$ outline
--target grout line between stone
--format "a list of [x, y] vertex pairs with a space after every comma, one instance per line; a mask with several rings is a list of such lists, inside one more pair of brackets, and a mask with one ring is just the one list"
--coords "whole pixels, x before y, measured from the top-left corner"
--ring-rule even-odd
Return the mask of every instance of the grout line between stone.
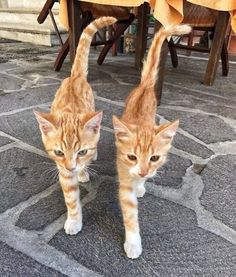
[[41, 264], [56, 270], [65, 275], [71, 277], [95, 277], [102, 276], [98, 274], [81, 265], [76, 261], [64, 253], [49, 245], [40, 239], [40, 236], [34, 233], [28, 231], [22, 230], [13, 226], [7, 222], [1, 222], [0, 240], [6, 243], [13, 248], [21, 252], [30, 257]]
[[9, 143], [0, 147], [0, 153], [8, 150], [13, 148], [17, 146], [17, 142], [11, 142], [13, 143]]
[[221, 119], [232, 128], [236, 131], [236, 120], [229, 118], [227, 118], [223, 116], [216, 114], [207, 112], [197, 109], [193, 109], [185, 107], [180, 106], [176, 106], [162, 105], [163, 110], [164, 109], [167, 109], [179, 111], [186, 112], [195, 113], [195, 114], [199, 113], [203, 114], [217, 117]]
[[[191, 60], [192, 59], [193, 60], [197, 60], [202, 61], [200, 60], [208, 61], [209, 59], [208, 58], [200, 57], [191, 56], [187, 56], [180, 54], [178, 54], [178, 57], [190, 59]], [[229, 61], [229, 64], [236, 64], [236, 62], [232, 61]], [[219, 62], [221, 63], [221, 59]], [[170, 56], [170, 54], [167, 55]]]
[[153, 195], [181, 205], [194, 211], [197, 218], [198, 226], [205, 230], [213, 233], [219, 236], [236, 245], [236, 231], [231, 228], [227, 226], [221, 221], [214, 218], [213, 214], [204, 208], [201, 203], [200, 200], [204, 187], [204, 184], [202, 180], [200, 175], [196, 174], [193, 170], [193, 166], [191, 166], [186, 170], [186, 174], [183, 178], [182, 187], [178, 189], [174, 189], [169, 187], [164, 187], [160, 185], [155, 185], [154, 183], [148, 182], [146, 184], [147, 191]]
[[15, 224], [19, 217], [22, 211], [31, 206], [35, 204], [40, 200], [48, 196], [53, 192], [59, 187], [58, 183], [55, 183], [44, 190], [32, 196], [28, 199], [19, 203], [15, 206], [11, 208], [8, 209], [1, 214], [0, 215], [0, 221], [8, 221], [10, 220], [12, 225], [16, 225]]
[[52, 104], [50, 103], [52, 102], [49, 102], [41, 104], [37, 105], [34, 105], [18, 109], [12, 110], [13, 111], [4, 112], [0, 113], [0, 117], [2, 116], [6, 116], [18, 113], [24, 111], [36, 108], [42, 108], [46, 105]]
[[0, 136], [9, 138], [10, 139], [16, 142], [15, 147], [19, 148], [23, 150], [25, 150], [32, 153], [37, 154], [44, 157], [49, 158], [47, 154], [42, 150], [28, 144], [16, 138], [1, 131], [0, 132]]
[[176, 84], [171, 83], [166, 81], [164, 81], [164, 84], [168, 86], [175, 87], [173, 88], [178, 88], [182, 90], [183, 89], [194, 92], [198, 93], [202, 95], [205, 95], [221, 99], [228, 100], [228, 98], [220, 95], [214, 94], [204, 91], [204, 92], [200, 90], [191, 88], [190, 87], [186, 87]]

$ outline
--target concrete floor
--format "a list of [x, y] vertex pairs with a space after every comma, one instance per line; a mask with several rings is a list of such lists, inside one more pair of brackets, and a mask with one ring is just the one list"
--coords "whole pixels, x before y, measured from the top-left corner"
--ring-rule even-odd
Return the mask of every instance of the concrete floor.
[[67, 60], [60, 73], [54, 72], [52, 68], [57, 49], [37, 46], [23, 43], [0, 40], [0, 217], [0, 276], [136, 276], [236, 276], [236, 74], [236, 63], [231, 60], [229, 77], [222, 77], [219, 67], [216, 82], [212, 88], [201, 85], [206, 65], [205, 56], [198, 58], [180, 57], [178, 69], [172, 69], [169, 59], [166, 66], [166, 71], [162, 102], [158, 109], [157, 119], [162, 122], [179, 118], [181, 124], [167, 163], [160, 171], [159, 177], [147, 183], [147, 194], [139, 203], [141, 232], [143, 240], [143, 255], [137, 260], [127, 260], [123, 250], [124, 231], [117, 196], [118, 187], [114, 159], [114, 143], [111, 121], [111, 114], [121, 115], [123, 107], [123, 101], [133, 86], [139, 82], [140, 73], [133, 68], [133, 56], [108, 57], [102, 66], [96, 65], [97, 52], [92, 52], [89, 63], [89, 80], [95, 92], [97, 109], [104, 110], [104, 116], [101, 140], [99, 144], [99, 157], [94, 168], [98, 173], [90, 182], [82, 186], [82, 196], [84, 224], [82, 231], [75, 236], [67, 236], [63, 229], [66, 211], [62, 194], [56, 176], [50, 173], [51, 163], [44, 152], [37, 124], [31, 109], [48, 110], [54, 94], [62, 79], [68, 76], [70, 67]]

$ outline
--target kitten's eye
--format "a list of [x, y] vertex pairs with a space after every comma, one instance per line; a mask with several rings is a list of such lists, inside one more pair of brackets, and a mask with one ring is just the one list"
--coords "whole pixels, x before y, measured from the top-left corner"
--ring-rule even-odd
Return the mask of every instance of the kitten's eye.
[[153, 162], [155, 162], [159, 160], [160, 156], [156, 155], [153, 156], [149, 159]]
[[87, 154], [88, 150], [82, 150], [78, 152], [78, 156], [83, 156]]
[[54, 150], [55, 155], [56, 155], [60, 157], [64, 156], [64, 153], [60, 150]]
[[137, 160], [137, 157], [134, 155], [128, 155], [129, 160], [133, 161]]

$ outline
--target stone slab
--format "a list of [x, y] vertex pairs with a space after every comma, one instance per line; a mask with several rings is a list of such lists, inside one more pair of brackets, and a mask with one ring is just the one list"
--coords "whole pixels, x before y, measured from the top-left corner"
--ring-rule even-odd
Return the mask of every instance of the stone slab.
[[109, 99], [113, 101], [124, 101], [128, 95], [131, 91], [133, 87], [132, 85], [124, 85], [119, 84], [119, 85], [113, 83], [105, 84], [107, 83], [94, 84], [92, 83], [91, 85], [95, 94], [101, 97], [103, 97]]
[[[209, 86], [203, 85], [203, 83], [207, 61], [200, 60], [188, 58], [179, 58], [179, 66], [175, 69], [172, 67], [170, 58], [168, 58], [167, 63], [165, 69], [165, 82], [172, 83], [177, 85], [183, 88], [187, 88], [191, 89], [193, 88], [202, 92], [206, 92], [215, 95], [223, 96], [236, 101], [236, 97], [234, 92], [235, 84], [236, 84], [235, 77], [235, 72], [234, 74], [236, 68], [235, 64], [230, 64], [229, 68], [230, 68], [228, 77], [222, 76], [221, 69], [221, 65], [219, 65], [215, 80], [213, 85]], [[206, 60], [209, 56], [205, 56]]]
[[4, 137], [0, 136], [0, 147], [13, 142], [12, 140], [6, 137]]
[[44, 198], [40, 200], [35, 204], [26, 208], [20, 215], [16, 223], [16, 227], [17, 226], [24, 229], [31, 230], [41, 230], [49, 224], [58, 218], [67, 211], [64, 203], [64, 199], [62, 191], [59, 189], [55, 190], [57, 191], [52, 192], [49, 196]]
[[65, 276], [65, 275], [53, 269], [43, 265], [22, 253], [10, 247], [6, 244], [2, 242], [0, 242], [0, 273], [2, 277], [15, 277], [13, 276], [22, 277], [32, 276], [37, 277], [43, 277], [47, 276], [54, 277], [61, 277]]
[[169, 187], [180, 188], [182, 184], [182, 179], [184, 176], [188, 167], [190, 167], [192, 164], [190, 160], [186, 159], [176, 155], [170, 153], [169, 152], [168, 157], [166, 164], [159, 169], [157, 173], [157, 176], [152, 179], [154, 180], [156, 185], [169, 186]]
[[56, 58], [56, 53], [54, 53], [54, 60], [49, 61], [47, 57], [43, 58], [45, 56], [38, 56], [38, 55], [23, 63], [19, 63], [19, 67], [15, 69], [9, 71], [10, 73], [15, 75], [16, 76], [22, 77], [28, 80], [30, 80], [34, 79], [37, 75], [42, 77], [46, 77], [57, 78], [61, 80], [69, 76], [70, 74], [70, 63], [68, 59], [66, 59], [64, 64], [59, 72], [54, 71], [53, 67], [55, 58]]
[[118, 106], [104, 101], [97, 100], [95, 104], [96, 104], [96, 110], [102, 110], [103, 112], [103, 116], [102, 125], [110, 128], [113, 129], [112, 122], [112, 116], [115, 115], [119, 117], [120, 115], [121, 117], [124, 108], [122, 106]]
[[95, 170], [96, 170], [98, 175], [103, 175], [114, 176], [117, 174], [116, 169], [116, 160], [114, 136], [112, 133], [105, 131], [102, 130], [100, 140], [98, 146], [98, 157], [97, 161], [93, 163], [94, 164], [90, 166]]
[[118, 82], [114, 79], [107, 73], [103, 71], [103, 67], [99, 66], [100, 65], [96, 65], [92, 64], [94, 65], [89, 66], [88, 81], [91, 84], [101, 84], [101, 73], [102, 75], [102, 83], [105, 84], [114, 84], [118, 85]]
[[205, 208], [213, 213], [214, 217], [220, 220], [227, 225], [236, 230], [236, 218], [235, 214], [236, 208], [236, 155], [226, 155], [224, 156], [219, 156], [210, 161], [205, 168], [201, 174], [204, 185], [204, 189], [201, 198], [201, 203]]
[[41, 139], [41, 135], [39, 129], [38, 124], [32, 110], [27, 110], [22, 112], [10, 115], [11, 116], [1, 116], [0, 119], [0, 130], [27, 143], [43, 150], [44, 150], [44, 147]]
[[31, 106], [38, 105], [45, 103], [50, 102], [54, 99], [54, 96], [59, 85], [49, 85], [47, 86], [43, 86], [41, 87], [28, 89], [23, 91], [19, 91], [14, 93], [4, 94], [0, 94], [1, 107], [0, 112], [1, 113]]
[[186, 131], [204, 142], [208, 144], [213, 143], [227, 141], [231, 141], [236, 139], [236, 134], [230, 126], [221, 119], [217, 117], [212, 115], [208, 115], [200, 113], [186, 112], [187, 111], [170, 110], [165, 108], [159, 107], [158, 115], [159, 114], [171, 121], [175, 119], [180, 119], [180, 127]]
[[161, 104], [186, 107], [193, 109], [200, 110], [222, 116], [236, 119], [236, 116], [234, 112], [234, 108], [236, 104], [236, 98], [234, 101], [231, 96], [229, 99], [223, 96], [217, 92], [214, 94], [205, 93], [204, 88], [200, 91], [195, 91], [195, 87], [193, 90], [185, 87], [177, 88], [168, 84], [163, 87], [163, 94]]
[[[16, 63], [12, 62], [8, 61], [10, 62], [0, 62], [0, 71], [7, 71], [11, 69], [14, 69], [18, 67]], [[1, 41], [0, 43], [1, 45]]]
[[214, 154], [214, 152], [206, 147], [207, 146], [202, 145], [187, 137], [179, 133], [178, 132], [174, 138], [173, 145], [173, 146], [188, 153], [201, 157], [205, 159], [210, 157], [210, 156]]
[[19, 90], [22, 86], [24, 82], [24, 80], [17, 78], [13, 76], [10, 76], [6, 74], [0, 73], [0, 77], [1, 89], [3, 92], [2, 91], [1, 96], [5, 90], [6, 91]]
[[26, 61], [34, 59], [40, 55], [49, 54], [47, 53], [55, 52], [56, 47], [54, 49], [50, 47], [45, 47], [37, 45], [37, 47], [32, 47], [32, 44], [19, 42], [12, 40], [7, 40], [1, 39], [0, 44], [3, 50], [5, 51], [1, 51], [0, 56], [0, 61], [6, 62], [12, 60], [21, 60]]
[[[58, 218], [66, 212], [66, 208], [63, 194], [61, 189], [59, 188], [54, 191], [48, 196], [40, 200], [35, 204], [26, 208], [20, 215], [16, 223], [18, 227], [29, 230], [41, 230]], [[84, 187], [81, 187], [81, 200], [87, 193]]]
[[48, 164], [49, 160], [40, 156], [15, 148], [13, 148], [6, 151], [0, 153], [0, 165], [1, 163], [0, 172], [0, 192], [1, 190], [0, 199], [0, 213], [1, 213], [10, 208], [15, 206], [22, 201], [26, 200], [30, 197], [44, 190], [53, 184], [53, 180], [49, 176], [45, 174], [45, 170], [48, 168]]
[[233, 276], [236, 269], [235, 259], [236, 251], [236, 247], [223, 239], [197, 227], [195, 213], [188, 209], [165, 200], [160, 199], [148, 194], [139, 202], [139, 214], [141, 230], [143, 241], [143, 254], [138, 260], [131, 260], [126, 257], [123, 250], [124, 231], [118, 204], [116, 197], [117, 193], [117, 185], [106, 180], [99, 190], [96, 199], [84, 207], [84, 226], [82, 231], [76, 236], [66, 236], [63, 230], [56, 234], [50, 242], [51, 245], [64, 252], [77, 261], [88, 268], [105, 276], [173, 276]]

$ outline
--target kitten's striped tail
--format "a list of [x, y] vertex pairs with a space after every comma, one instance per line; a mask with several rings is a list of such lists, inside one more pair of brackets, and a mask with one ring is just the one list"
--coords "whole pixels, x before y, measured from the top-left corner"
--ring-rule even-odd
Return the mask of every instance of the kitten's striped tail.
[[79, 43], [76, 52], [75, 60], [74, 61], [71, 72], [71, 76], [75, 77], [79, 75], [84, 76], [86, 79], [88, 67], [88, 58], [90, 47], [91, 42], [93, 37], [98, 30], [106, 26], [114, 24], [117, 20], [116, 18], [112, 17], [100, 17], [92, 22], [86, 27], [81, 35]]
[[181, 35], [189, 33], [191, 31], [191, 27], [188, 25], [170, 25], [160, 29], [156, 34], [153, 39], [151, 46], [148, 53], [147, 58], [144, 62], [141, 79], [141, 84], [142, 84], [146, 87], [152, 87], [155, 85], [157, 76], [158, 74], [160, 57], [161, 53], [161, 48], [163, 43], [166, 38], [172, 35]]

